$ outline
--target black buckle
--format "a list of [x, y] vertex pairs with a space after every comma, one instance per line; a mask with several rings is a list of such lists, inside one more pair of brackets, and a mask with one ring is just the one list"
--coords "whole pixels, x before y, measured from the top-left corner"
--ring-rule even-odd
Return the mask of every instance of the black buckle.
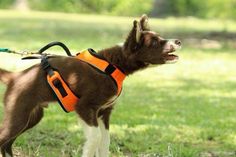
[[113, 73], [116, 69], [112, 64], [110, 64], [106, 67], [105, 72], [109, 74], [109, 75]]
[[41, 59], [41, 65], [43, 69], [44, 70], [45, 70], [50, 77], [54, 74], [53, 70], [49, 63], [48, 64], [48, 59], [47, 61], [48, 57], [47, 56], [43, 56]]

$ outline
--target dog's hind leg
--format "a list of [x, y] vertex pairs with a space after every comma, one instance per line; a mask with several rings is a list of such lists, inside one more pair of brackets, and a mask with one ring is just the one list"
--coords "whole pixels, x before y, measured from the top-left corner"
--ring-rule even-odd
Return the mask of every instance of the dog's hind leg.
[[[12, 157], [12, 153], [10, 149], [9, 151], [9, 147], [13, 142], [14, 140], [27, 126], [28, 121], [29, 117], [29, 115], [25, 114], [23, 112], [19, 114], [19, 112], [17, 112], [17, 117], [16, 117], [13, 115], [8, 115], [6, 116], [7, 113], [5, 112], [5, 117], [4, 116], [3, 125], [1, 126], [0, 139], [0, 144], [2, 155], [4, 157], [6, 156], [9, 157], [9, 156]], [[9, 118], [5, 118], [6, 117], [8, 117]], [[11, 141], [12, 139], [13, 141]]]
[[[43, 116], [43, 109], [44, 108], [36, 106], [38, 107], [35, 107], [31, 113], [30, 112], [30, 116], [28, 122], [28, 123], [24, 130], [17, 135], [18, 136], [22, 133], [31, 128], [37, 124], [39, 123]], [[15, 137], [6, 142], [1, 146], [1, 150], [2, 156], [3, 157], [13, 156], [12, 148], [12, 144], [13, 144], [17, 137]]]

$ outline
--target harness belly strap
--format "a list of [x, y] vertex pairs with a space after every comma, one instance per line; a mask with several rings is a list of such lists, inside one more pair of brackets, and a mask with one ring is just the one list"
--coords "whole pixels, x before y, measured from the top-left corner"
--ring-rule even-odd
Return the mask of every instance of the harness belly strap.
[[57, 98], [59, 103], [65, 112], [70, 112], [75, 110], [75, 105], [79, 102], [79, 98], [75, 95], [57, 71], [54, 71], [54, 74], [51, 78], [48, 74], [47, 77], [48, 83], [54, 92]]
[[43, 57], [41, 61], [41, 65], [44, 71], [46, 72], [47, 76], [47, 81], [57, 99], [60, 105], [65, 112], [69, 112], [74, 111], [76, 103], [77, 104], [79, 100], [79, 99], [72, 91], [64, 80], [60, 75], [58, 71], [54, 70], [48, 62], [47, 59], [47, 57]]

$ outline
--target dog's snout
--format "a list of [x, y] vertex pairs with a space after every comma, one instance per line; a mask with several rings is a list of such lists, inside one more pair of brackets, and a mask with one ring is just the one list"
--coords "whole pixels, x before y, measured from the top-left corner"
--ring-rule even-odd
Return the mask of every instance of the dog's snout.
[[176, 45], [181, 46], [181, 41], [177, 39], [176, 38], [175, 43]]

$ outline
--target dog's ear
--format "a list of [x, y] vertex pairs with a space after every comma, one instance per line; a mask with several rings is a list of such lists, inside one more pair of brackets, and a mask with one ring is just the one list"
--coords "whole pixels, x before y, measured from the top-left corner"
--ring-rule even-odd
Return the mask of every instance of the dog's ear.
[[128, 36], [124, 44], [124, 49], [129, 51], [131, 52], [135, 52], [138, 48], [139, 47], [143, 44], [141, 44], [142, 42], [142, 33], [143, 31], [141, 27], [140, 21], [134, 20], [133, 23], [133, 27]]
[[136, 35], [136, 43], [139, 43], [140, 41], [141, 36], [142, 32], [140, 24], [141, 23], [135, 20], [133, 23], [134, 26], [133, 26], [136, 32], [135, 37]]
[[137, 21], [136, 20], [133, 22], [135, 30], [136, 30], [136, 42], [139, 43], [140, 41], [141, 36], [143, 31], [150, 31], [150, 28], [148, 22], [148, 18], [146, 14], [143, 14], [140, 19], [141, 20]]
[[148, 22], [148, 18], [146, 14], [143, 14], [140, 19], [140, 23], [139, 21], [141, 29], [141, 30], [146, 31], [150, 31], [150, 27]]

